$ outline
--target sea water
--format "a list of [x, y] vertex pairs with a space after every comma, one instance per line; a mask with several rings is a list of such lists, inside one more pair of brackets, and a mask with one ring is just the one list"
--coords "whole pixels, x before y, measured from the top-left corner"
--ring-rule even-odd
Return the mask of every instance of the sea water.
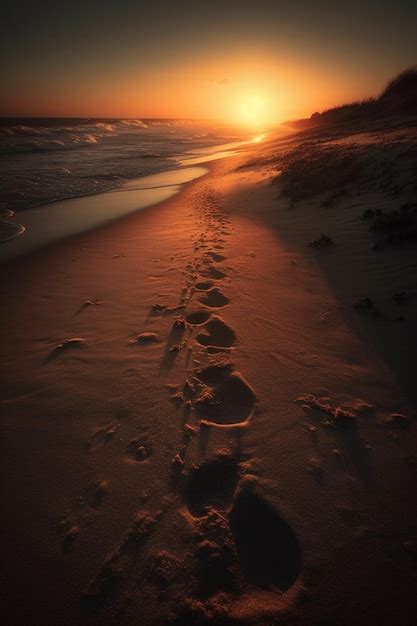
[[[232, 154], [235, 148], [252, 140], [253, 134], [225, 124], [183, 120], [131, 119], [6, 119], [0, 120], [0, 236], [1, 244], [0, 257], [16, 256], [69, 234], [76, 233], [168, 197], [178, 190], [179, 185], [204, 173], [204, 169], [194, 167], [199, 163]], [[96, 201], [86, 199], [98, 194], [102, 209]], [[25, 239], [24, 243], [9, 243], [12, 238]], [[69, 204], [68, 199], [85, 198]], [[117, 197], [112, 194], [117, 191], [125, 193]], [[163, 186], [171, 187], [162, 191]]]

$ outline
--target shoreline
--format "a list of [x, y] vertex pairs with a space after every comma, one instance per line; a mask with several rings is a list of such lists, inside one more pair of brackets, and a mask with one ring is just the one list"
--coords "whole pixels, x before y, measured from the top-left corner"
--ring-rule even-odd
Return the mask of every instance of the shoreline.
[[[10, 215], [21, 216], [23, 224], [14, 223], [0, 218], [0, 263], [7, 262], [63, 239], [100, 226], [119, 218], [126, 214], [152, 206], [166, 200], [179, 192], [183, 185], [207, 173], [208, 169], [201, 166], [214, 161], [235, 155], [241, 150], [258, 140], [256, 135], [254, 139], [207, 147], [187, 153], [178, 159], [178, 167], [149, 175], [133, 178], [114, 188], [102, 192], [70, 197], [44, 204], [34, 206], [19, 212], [6, 212]], [[125, 195], [122, 203], [118, 197], [116, 202], [112, 202], [113, 194], [134, 191], [139, 193]], [[14, 233], [10, 235], [10, 225], [15, 226]], [[97, 211], [100, 201], [106, 205]], [[26, 233], [24, 240], [18, 239]]]
[[[352, 623], [392, 623], [411, 608], [415, 589], [407, 546], [415, 539], [410, 524], [417, 514], [414, 498], [416, 445], [412, 409], [390, 368], [351, 325], [343, 298], [328, 278], [329, 268], [343, 267], [343, 245], [324, 256], [306, 244], [323, 226], [316, 207], [303, 202], [293, 211], [271, 183], [271, 172], [264, 166], [242, 169], [243, 155], [213, 163], [208, 173], [158, 205], [65, 240], [1, 268], [3, 286], [2, 318], [4, 322], [2, 403], [4, 436], [5, 570], [9, 573], [3, 586], [10, 610], [20, 621], [64, 624], [137, 623], [139, 613], [145, 626], [209, 618], [256, 626], [272, 618], [301, 624], [334, 623], [346, 609], [346, 597], [356, 598], [350, 606]], [[343, 225], [344, 213], [333, 212], [334, 221]], [[275, 566], [264, 570], [265, 553]], [[363, 593], [356, 597], [359, 579]]]
[[14, 216], [16, 212], [9, 210], [5, 211], [0, 211], [0, 230], [1, 236], [0, 245], [17, 237], [21, 235], [26, 231], [23, 225], [10, 221], [5, 218], [10, 218]]

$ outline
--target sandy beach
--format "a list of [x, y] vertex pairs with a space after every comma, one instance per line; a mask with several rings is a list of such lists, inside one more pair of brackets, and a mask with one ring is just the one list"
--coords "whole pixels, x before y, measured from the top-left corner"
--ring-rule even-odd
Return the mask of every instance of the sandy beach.
[[[251, 152], [208, 163], [208, 174], [186, 184], [175, 197], [86, 233], [80, 234], [1, 266], [2, 373], [3, 569], [2, 593], [6, 625], [143, 624], [350, 625], [415, 624], [416, 605], [417, 503], [415, 492], [417, 462], [415, 362], [417, 347], [417, 294], [415, 240], [376, 249], [378, 210], [394, 211], [413, 197], [411, 168], [415, 128], [369, 131], [366, 138], [345, 131], [331, 135], [301, 133], [252, 145]], [[315, 188], [311, 179], [326, 161], [326, 149], [341, 155], [338, 172], [371, 153], [402, 166], [398, 191], [371, 175], [373, 163], [364, 163], [362, 173], [338, 179], [333, 170]]]

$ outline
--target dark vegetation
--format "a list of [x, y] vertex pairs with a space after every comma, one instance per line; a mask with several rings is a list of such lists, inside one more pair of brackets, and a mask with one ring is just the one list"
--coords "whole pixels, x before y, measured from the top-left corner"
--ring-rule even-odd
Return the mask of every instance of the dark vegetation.
[[357, 311], [371, 315], [373, 317], [381, 317], [381, 313], [373, 301], [368, 297], [366, 297], [357, 301], [354, 305], [354, 307]]
[[[362, 170], [362, 163], [357, 157], [356, 150], [344, 151], [338, 146], [321, 146], [312, 143], [306, 142], [289, 153], [284, 154], [280, 164], [282, 168], [279, 179], [282, 184], [282, 193], [295, 201], [324, 192], [333, 192], [338, 196], [340, 188], [347, 186], [357, 179]], [[336, 199], [332, 196], [329, 205]]]
[[313, 126], [335, 124], [353, 121], [389, 117], [393, 115], [403, 115], [412, 116], [417, 115], [417, 65], [407, 69], [391, 80], [377, 98], [370, 98], [362, 101], [350, 103], [329, 109], [321, 113], [316, 112], [309, 119], [296, 121], [292, 125], [298, 128], [309, 128]]
[[417, 203], [410, 202], [402, 205], [398, 210], [385, 211], [380, 209], [375, 211], [368, 209], [364, 211], [361, 217], [362, 220], [371, 222], [370, 230], [377, 234], [381, 234], [382, 238], [374, 242], [373, 249], [379, 250], [391, 245], [399, 245], [417, 240]]
[[[390, 322], [406, 322], [405, 317], [402, 315], [392, 317], [392, 316], [387, 315], [377, 306], [373, 300], [368, 297], [366, 297], [356, 301], [353, 305], [355, 310], [359, 313], [374, 319], [379, 319]], [[408, 295], [404, 292], [399, 292], [398, 294], [394, 294], [393, 299], [397, 304], [406, 303]], [[402, 296], [406, 299], [402, 301]]]
[[413, 295], [408, 292], [404, 291], [399, 291], [395, 293], [394, 293], [392, 297], [393, 301], [400, 305], [408, 304], [412, 299]]
[[317, 239], [310, 242], [309, 241], [309, 245], [310, 247], [319, 248], [328, 247], [333, 245], [333, 241], [329, 236], [322, 234], [321, 234], [320, 238]]

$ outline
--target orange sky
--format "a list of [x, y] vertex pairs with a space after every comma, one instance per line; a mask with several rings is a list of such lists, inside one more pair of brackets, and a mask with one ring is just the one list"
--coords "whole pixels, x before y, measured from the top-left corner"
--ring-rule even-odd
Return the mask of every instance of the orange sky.
[[314, 111], [329, 107], [348, 100], [376, 94], [383, 86], [385, 79], [378, 76], [364, 88], [362, 74], [352, 75], [346, 72], [343, 76], [332, 66], [307, 65], [300, 60], [278, 60], [266, 54], [260, 55], [239, 53], [226, 59], [200, 60], [173, 67], [169, 65], [159, 70], [156, 78], [152, 70], [130, 67], [121, 72], [109, 72], [105, 79], [101, 75], [81, 81], [70, 75], [58, 81], [54, 85], [27, 80], [24, 86], [18, 86], [18, 97], [10, 97], [10, 108], [14, 110], [14, 114], [23, 116], [31, 114], [46, 116], [142, 117], [212, 118], [250, 122], [251, 114], [259, 113], [264, 123], [274, 123], [310, 115]]
[[399, 0], [394, 7], [388, 0], [352, 2], [344, 10], [325, 0], [309, 3], [305, 1], [261, 0], [257, 2], [197, 2], [156, 0], [150, 5], [143, 6], [131, 0], [105, 0], [88, 3], [39, 0], [36, 4], [22, 1], [17, 8], [12, 4], [2, 43], [3, 55], [1, 116], [148, 117], [217, 118], [240, 122], [260, 118], [263, 123], [273, 123], [302, 117], [344, 102], [377, 95], [386, 81], [417, 59], [417, 41], [412, 23], [417, 10], [401, 6], [408, 0]]

